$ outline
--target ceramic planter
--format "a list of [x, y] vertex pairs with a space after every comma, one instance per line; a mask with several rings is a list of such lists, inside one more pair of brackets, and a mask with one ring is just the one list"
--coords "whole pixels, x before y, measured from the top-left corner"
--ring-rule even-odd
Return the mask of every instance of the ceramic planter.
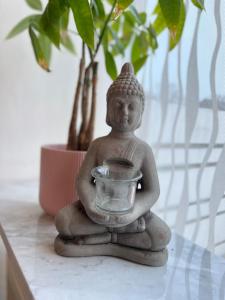
[[81, 165], [85, 156], [86, 152], [84, 151], [74, 151], [66, 150], [66, 145], [46, 145], [41, 148], [40, 182], [39, 198], [40, 204], [44, 211], [50, 215], [55, 216], [60, 209], [73, 202], [78, 200], [78, 196], [76, 190], [76, 179]]

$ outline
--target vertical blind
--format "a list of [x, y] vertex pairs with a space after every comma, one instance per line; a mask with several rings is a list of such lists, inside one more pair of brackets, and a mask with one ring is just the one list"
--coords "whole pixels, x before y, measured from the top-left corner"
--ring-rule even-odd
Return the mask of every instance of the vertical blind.
[[186, 4], [187, 13], [186, 22], [182, 39], [179, 45], [171, 52], [167, 52], [167, 35], [166, 31], [159, 39], [160, 49], [151, 56], [142, 74], [139, 75], [143, 83], [146, 94], [146, 103], [142, 126], [138, 134], [152, 145], [155, 155], [161, 187], [161, 193], [160, 198], [153, 210], [164, 218], [176, 232], [220, 255], [225, 255], [225, 122], [225, 7], [224, 1], [218, 0], [213, 1], [207, 0], [205, 4], [205, 11], [199, 12], [188, 0]]

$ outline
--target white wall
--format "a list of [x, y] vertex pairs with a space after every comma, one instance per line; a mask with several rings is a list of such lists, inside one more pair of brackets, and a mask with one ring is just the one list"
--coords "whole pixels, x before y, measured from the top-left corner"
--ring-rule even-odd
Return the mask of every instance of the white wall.
[[[27, 31], [11, 40], [5, 40], [5, 37], [11, 28], [20, 20], [24, 17], [35, 12], [28, 8], [24, 0], [8, 1], [0, 2], [0, 105], [0, 180], [6, 179], [31, 178], [38, 177], [39, 169], [39, 161], [40, 145], [48, 143], [65, 143], [66, 141], [72, 103], [79, 62], [79, 54], [74, 57], [64, 50], [60, 51], [54, 50], [51, 66], [52, 72], [49, 74], [44, 71], [36, 64], [29, 37]], [[108, 129], [105, 124], [105, 94], [110, 81], [109, 77], [105, 74], [103, 63], [101, 61], [99, 72], [98, 98], [96, 130], [95, 135], [98, 136], [104, 134]], [[80, 43], [75, 40], [77, 51], [79, 53]]]

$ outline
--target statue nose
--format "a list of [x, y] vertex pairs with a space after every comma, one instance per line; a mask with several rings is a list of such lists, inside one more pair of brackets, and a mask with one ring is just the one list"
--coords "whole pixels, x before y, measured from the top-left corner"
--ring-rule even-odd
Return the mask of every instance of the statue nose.
[[128, 108], [125, 104], [122, 108], [122, 111], [125, 116], [129, 115], [128, 114]]

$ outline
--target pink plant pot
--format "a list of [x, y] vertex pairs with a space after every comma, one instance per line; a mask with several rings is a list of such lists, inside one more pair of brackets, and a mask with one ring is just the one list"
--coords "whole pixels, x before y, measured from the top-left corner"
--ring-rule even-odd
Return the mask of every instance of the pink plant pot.
[[76, 179], [81, 165], [84, 159], [86, 152], [84, 151], [74, 151], [66, 150], [66, 145], [46, 145], [41, 148], [40, 182], [39, 197], [40, 204], [44, 211], [50, 215], [55, 216], [60, 209], [73, 202], [78, 200], [78, 197], [76, 189]]

